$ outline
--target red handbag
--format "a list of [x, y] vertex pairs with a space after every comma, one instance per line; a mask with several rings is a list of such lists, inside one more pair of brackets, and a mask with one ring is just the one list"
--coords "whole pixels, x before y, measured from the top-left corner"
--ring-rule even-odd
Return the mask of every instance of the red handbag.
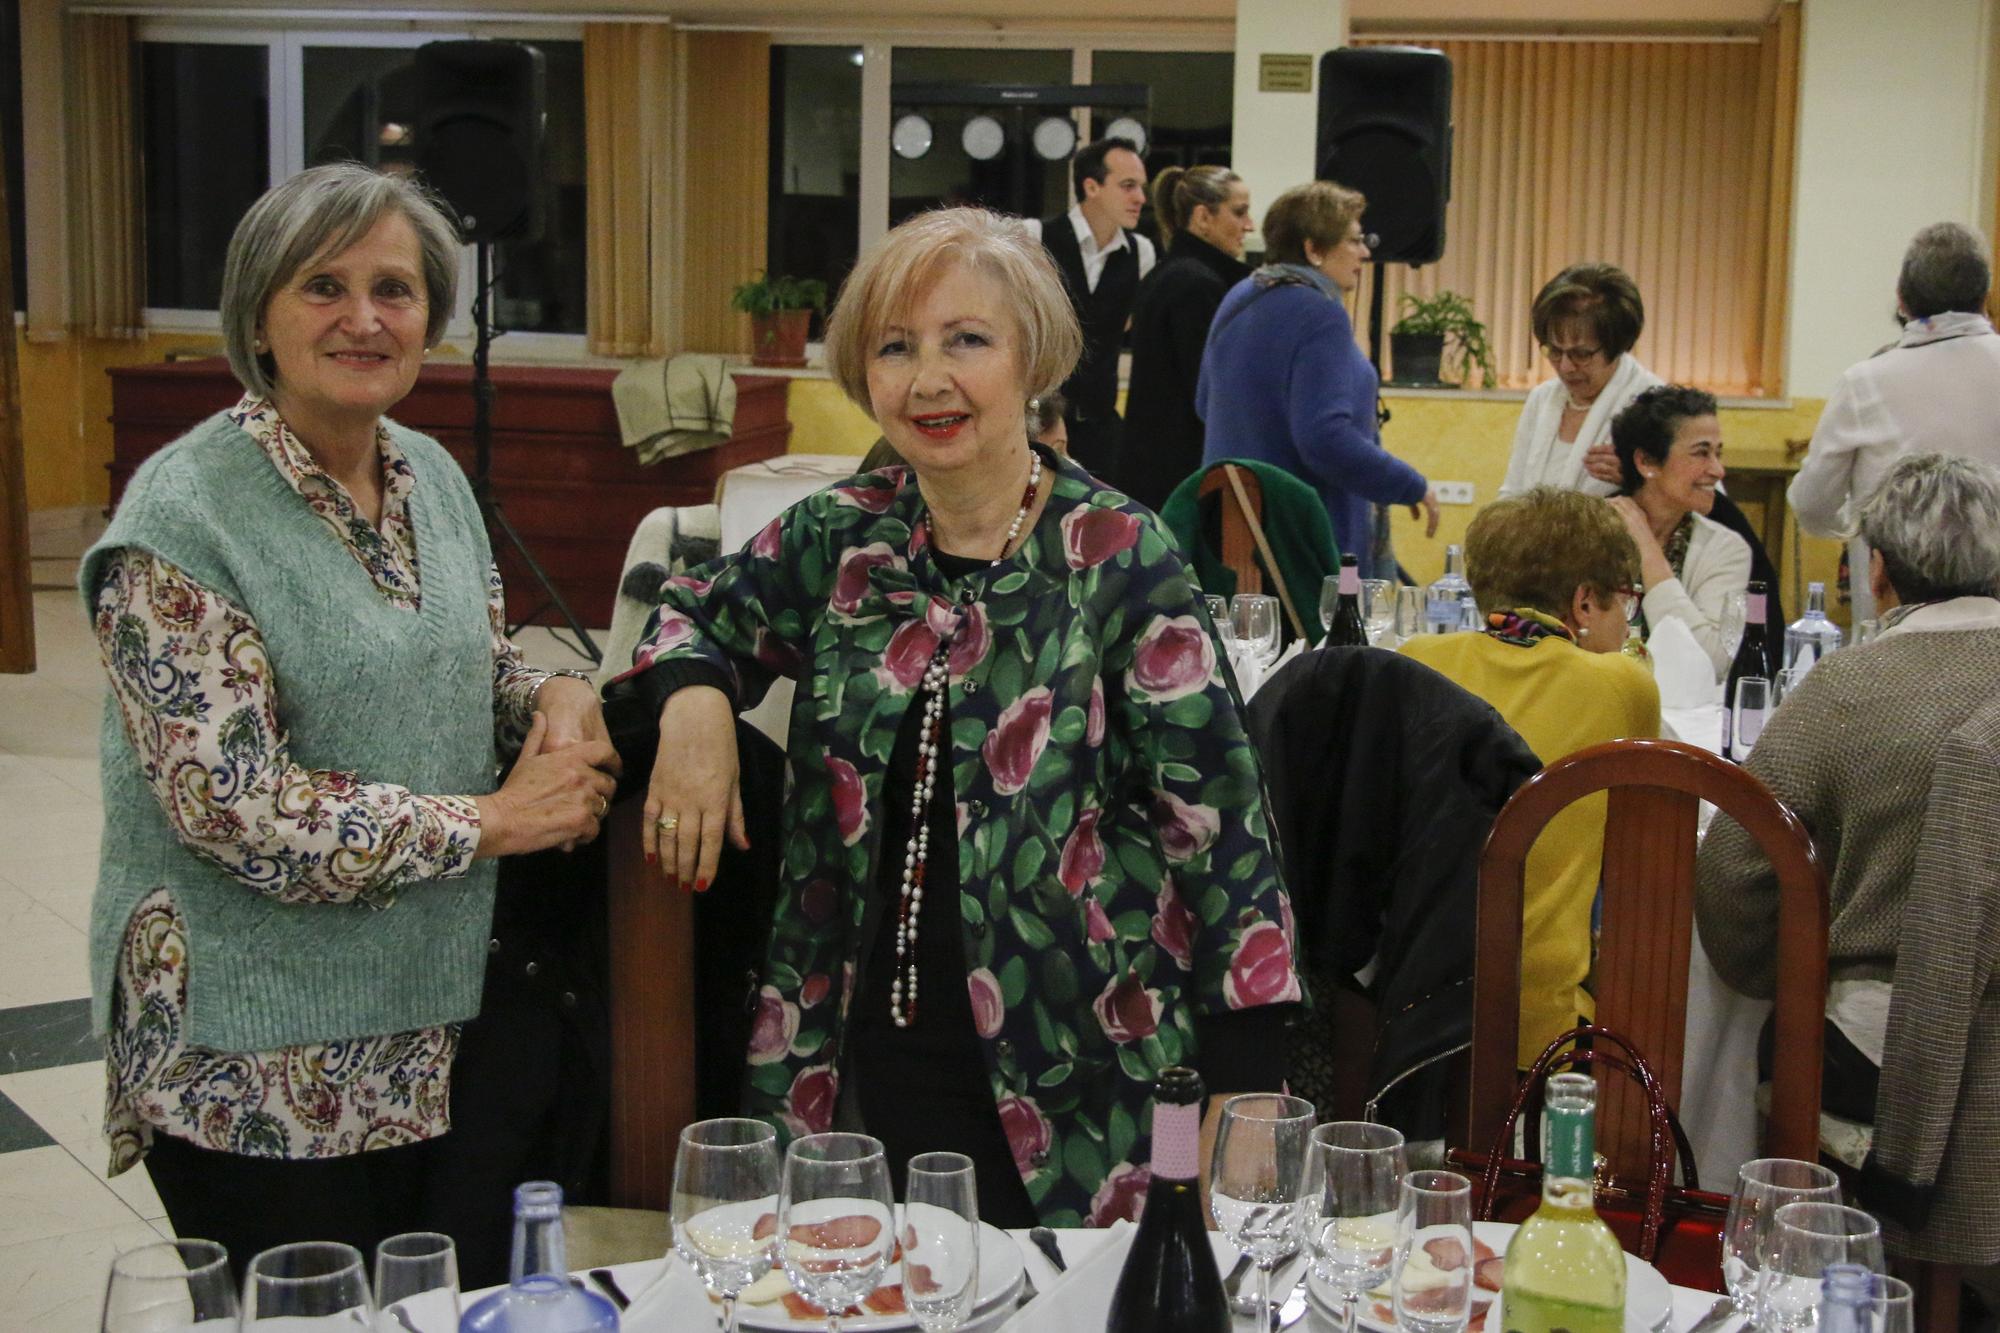
[[[1543, 1165], [1509, 1157], [1518, 1121], [1530, 1105], [1539, 1110], [1549, 1074], [1593, 1065], [1629, 1076], [1644, 1090], [1650, 1124], [1648, 1169], [1643, 1183], [1618, 1178], [1600, 1179], [1595, 1188], [1595, 1208], [1629, 1252], [1654, 1265], [1672, 1284], [1722, 1292], [1721, 1239], [1730, 1197], [1701, 1189], [1692, 1150], [1652, 1068], [1628, 1040], [1609, 1028], [1585, 1024], [1561, 1035], [1544, 1050], [1524, 1078], [1490, 1151], [1482, 1155], [1453, 1148], [1446, 1159], [1479, 1179], [1473, 1206], [1479, 1219], [1519, 1222], [1542, 1202]], [[1675, 1159], [1679, 1160], [1683, 1185], [1671, 1183]]]

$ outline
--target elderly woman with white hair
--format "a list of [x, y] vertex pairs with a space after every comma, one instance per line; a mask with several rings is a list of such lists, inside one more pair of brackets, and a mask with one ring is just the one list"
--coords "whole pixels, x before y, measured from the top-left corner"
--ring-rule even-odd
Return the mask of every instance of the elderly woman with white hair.
[[1788, 489], [1788, 502], [1802, 529], [1816, 535], [1849, 539], [1852, 609], [1856, 621], [1877, 615], [1867, 584], [1868, 549], [1858, 530], [1856, 511], [1902, 454], [1935, 451], [2000, 464], [2000, 338], [1985, 311], [1991, 280], [1990, 248], [1974, 229], [1948, 221], [1924, 227], [1909, 244], [1898, 275], [1896, 293], [1900, 338], [1844, 371], [1822, 411], [1807, 454]]
[[[498, 857], [592, 839], [608, 806], [617, 765], [590, 685], [528, 668], [506, 636], [502, 591], [477, 505], [461, 470], [440, 444], [388, 421], [452, 312], [460, 244], [451, 223], [419, 186], [354, 165], [316, 167], [272, 188], [242, 218], [228, 249], [220, 303], [226, 349], [245, 396], [145, 462], [79, 574], [111, 685], [101, 734], [104, 829], [90, 940], [95, 1023], [106, 1039], [113, 1175], [143, 1159], [176, 1233], [224, 1242], [239, 1270], [256, 1251], [287, 1240], [337, 1239], [361, 1246], [423, 1224], [425, 1182], [445, 1133], [459, 1025], [479, 1010]], [[522, 747], [509, 778], [495, 789], [502, 746]]]
[[1157, 517], [1027, 435], [1026, 406], [1069, 374], [1082, 340], [1056, 268], [1019, 222], [973, 208], [920, 214], [870, 247], [846, 283], [828, 327], [829, 369], [907, 462], [818, 492], [780, 516], [736, 554], [670, 582], [635, 678], [664, 697], [645, 839], [671, 879], [705, 890], [724, 837], [743, 840], [731, 711], [754, 705], [777, 674], [798, 679], [788, 738], [795, 785], [782, 829], [784, 873], [749, 1047], [745, 1113], [772, 1121], [784, 1138], [844, 1125], [881, 1138], [895, 1179], [916, 1152], [955, 1149], [975, 1160], [982, 1217], [1003, 1225], [1104, 1223], [1134, 1214], [1148, 1182], [1147, 1102], [1162, 1067], [1192, 1063], [1215, 1095], [1281, 1086], [1284, 1018], [1302, 994], [1292, 962], [1292, 921], [1266, 821], [1260, 774], [1197, 587]]
[[[1824, 1107], [1849, 1119], [1872, 1123], [1908, 886], [1917, 860], [1927, 792], [1940, 751], [1956, 729], [2000, 692], [2000, 469], [1983, 462], [1933, 453], [1906, 455], [1894, 463], [1859, 513], [1860, 530], [1872, 551], [1868, 577], [1885, 622], [1879, 639], [1829, 656], [1781, 703], [1756, 744], [1747, 767], [1804, 821], [1832, 872]], [[1696, 908], [1702, 943], [1717, 971], [1731, 986], [1755, 997], [1773, 995], [1778, 892], [1774, 874], [1749, 834], [1725, 815], [1718, 815], [1699, 852]]]

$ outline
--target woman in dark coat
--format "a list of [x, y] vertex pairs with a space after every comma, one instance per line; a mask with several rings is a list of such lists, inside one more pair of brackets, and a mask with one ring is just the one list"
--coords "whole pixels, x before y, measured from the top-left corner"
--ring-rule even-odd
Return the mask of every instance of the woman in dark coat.
[[1204, 436], [1203, 422], [1195, 412], [1194, 399], [1202, 352], [1213, 317], [1228, 289], [1251, 272], [1241, 258], [1253, 222], [1247, 185], [1227, 167], [1204, 165], [1186, 169], [1169, 166], [1156, 180], [1152, 199], [1167, 260], [1148, 274], [1135, 299], [1130, 332], [1132, 355], [1123, 437], [1113, 480], [1120, 490], [1152, 509], [1160, 509], [1174, 488], [1200, 467]]

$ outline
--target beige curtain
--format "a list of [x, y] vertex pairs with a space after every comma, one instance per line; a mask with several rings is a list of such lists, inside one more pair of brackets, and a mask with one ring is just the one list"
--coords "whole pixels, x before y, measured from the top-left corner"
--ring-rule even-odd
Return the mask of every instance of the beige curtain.
[[762, 33], [704, 32], [686, 34], [686, 189], [682, 196], [687, 261], [681, 271], [680, 297], [684, 347], [694, 351], [747, 353], [752, 349], [748, 317], [729, 308], [731, 289], [765, 267], [767, 256], [770, 38]]
[[143, 196], [140, 179], [130, 18], [79, 14], [68, 19], [69, 81], [66, 117], [70, 300], [69, 324], [78, 333], [97, 338], [135, 339], [143, 336], [144, 273], [141, 222]]
[[[1635, 352], [1656, 374], [1730, 395], [1781, 395], [1799, 33], [1798, 7], [1783, 4], [1757, 42], [1594, 41], [1471, 39], [1430, 43], [1453, 60], [1455, 141], [1444, 259], [1432, 266], [1387, 270], [1385, 322], [1393, 327], [1403, 292], [1459, 291], [1488, 327], [1502, 387], [1526, 387], [1548, 376], [1528, 327], [1533, 297], [1547, 279], [1570, 263], [1603, 259], [1627, 269], [1643, 292], [1648, 322]], [[1358, 294], [1356, 327], [1365, 346], [1372, 270]]]
[[584, 24], [584, 80], [587, 177], [587, 270], [588, 347], [595, 354], [626, 357], [661, 356], [676, 349], [674, 274], [679, 262], [675, 178], [679, 157], [676, 141], [679, 99], [675, 32], [666, 24]]

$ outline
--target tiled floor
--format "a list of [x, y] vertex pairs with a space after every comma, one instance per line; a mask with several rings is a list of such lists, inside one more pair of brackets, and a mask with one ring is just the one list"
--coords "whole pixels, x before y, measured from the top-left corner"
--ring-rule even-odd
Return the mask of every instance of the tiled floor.
[[[75, 560], [93, 534], [88, 528], [37, 533], [33, 560], [38, 670], [27, 676], [0, 675], [0, 1330], [95, 1330], [104, 1276], [117, 1251], [172, 1234], [143, 1169], [106, 1181], [104, 1147], [98, 1134], [103, 1072], [89, 1022], [85, 943], [102, 816], [97, 779], [97, 731], [103, 691], [97, 651], [73, 591]], [[530, 661], [549, 667], [588, 667], [544, 630], [530, 628], [518, 637]]]

